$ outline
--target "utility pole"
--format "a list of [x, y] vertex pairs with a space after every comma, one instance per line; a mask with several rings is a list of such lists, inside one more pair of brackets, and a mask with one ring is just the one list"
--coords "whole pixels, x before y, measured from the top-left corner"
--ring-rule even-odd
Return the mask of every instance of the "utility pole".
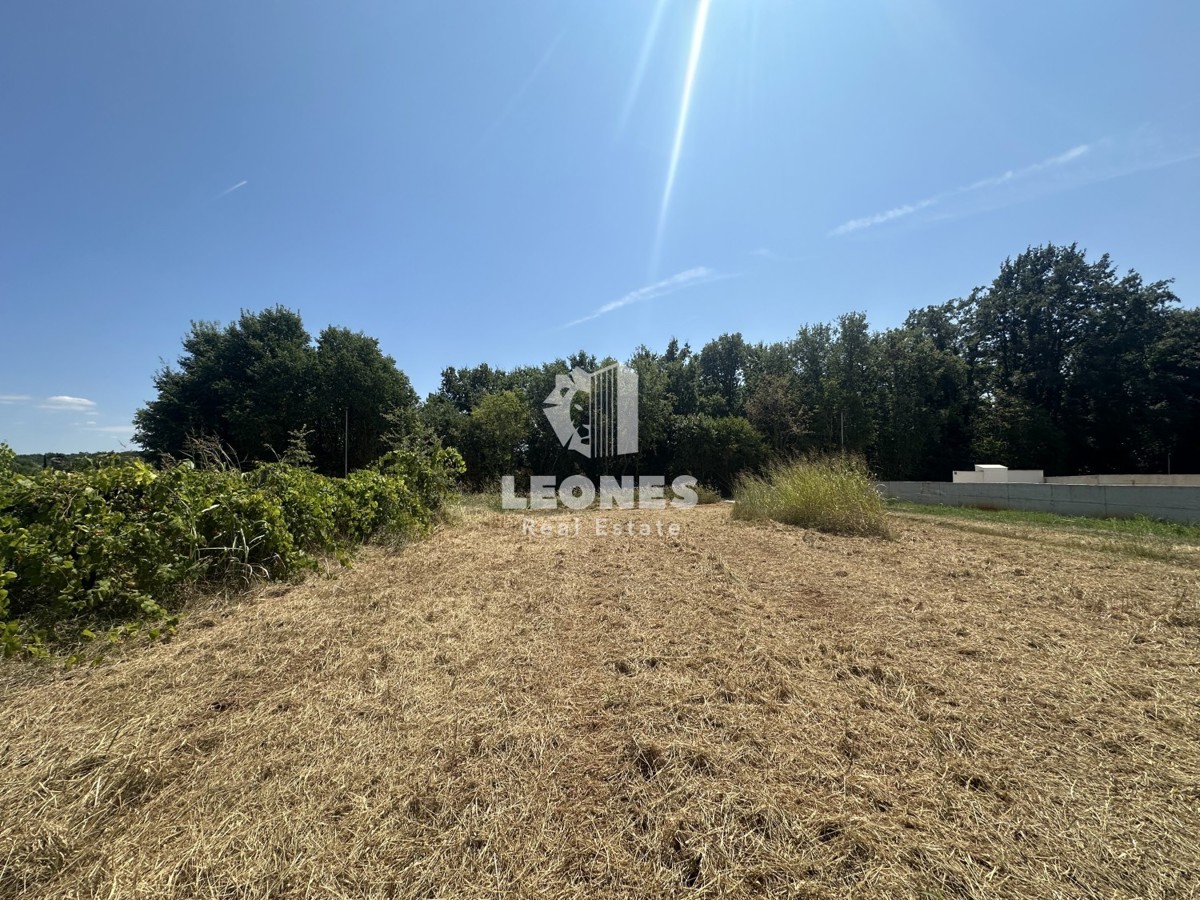
[[345, 407], [344, 432], [344, 477], [348, 477], [348, 406]]

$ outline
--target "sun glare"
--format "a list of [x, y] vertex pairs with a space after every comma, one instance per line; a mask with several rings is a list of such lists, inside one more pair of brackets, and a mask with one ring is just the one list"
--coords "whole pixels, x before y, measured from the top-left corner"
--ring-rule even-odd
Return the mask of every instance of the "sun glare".
[[651, 274], [656, 275], [659, 265], [664, 231], [685, 134], [688, 116], [707, 23], [710, 0], [699, 0], [693, 30], [684, 85], [667, 175], [660, 207], [651, 266]]

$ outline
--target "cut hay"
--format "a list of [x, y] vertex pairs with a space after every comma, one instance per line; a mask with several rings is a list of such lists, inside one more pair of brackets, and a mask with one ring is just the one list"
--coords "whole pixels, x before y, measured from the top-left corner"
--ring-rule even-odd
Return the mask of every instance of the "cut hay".
[[1200, 606], [1196, 568], [957, 531], [899, 519], [890, 543], [731, 520], [727, 505], [620, 515], [636, 524], [669, 517], [684, 524], [681, 537], [595, 537], [591, 513], [574, 539], [522, 535], [520, 515], [467, 510], [460, 525], [397, 552], [367, 551], [351, 572], [192, 612], [172, 642], [131, 651], [96, 668], [53, 673], [21, 663], [0, 667], [5, 712], [0, 731], [0, 896], [38, 898], [145, 897], [259, 898], [792, 896], [797, 897], [1161, 897], [1194, 895], [1200, 866]]

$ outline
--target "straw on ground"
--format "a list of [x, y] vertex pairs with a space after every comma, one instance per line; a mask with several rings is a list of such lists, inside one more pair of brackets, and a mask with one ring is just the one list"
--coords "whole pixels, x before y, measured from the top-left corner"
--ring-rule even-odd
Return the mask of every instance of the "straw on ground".
[[1200, 607], [1196, 567], [956, 530], [913, 518], [896, 519], [892, 542], [732, 520], [726, 504], [681, 511], [619, 513], [637, 524], [673, 516], [684, 525], [681, 537], [596, 536], [590, 511], [577, 538], [525, 536], [519, 515], [474, 511], [460, 525], [398, 552], [369, 551], [351, 572], [193, 611], [173, 641], [130, 652], [97, 668], [54, 673], [11, 663], [0, 670], [5, 709], [0, 735], [0, 895], [30, 897], [598, 897], [743, 896], [872, 897], [1189, 896], [1200, 871]]

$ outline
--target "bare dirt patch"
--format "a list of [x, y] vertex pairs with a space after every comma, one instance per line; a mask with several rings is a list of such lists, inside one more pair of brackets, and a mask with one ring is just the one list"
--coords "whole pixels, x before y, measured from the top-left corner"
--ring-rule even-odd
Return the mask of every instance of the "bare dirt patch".
[[1200, 881], [1200, 574], [1194, 566], [952, 529], [896, 516], [893, 540], [834, 537], [782, 526], [738, 523], [723, 505], [620, 515], [620, 522], [680, 521], [680, 536], [596, 536], [593, 513], [568, 537], [523, 534], [521, 516], [472, 511], [462, 524], [396, 553], [366, 551], [353, 571], [192, 614], [174, 639], [89, 669], [50, 674], [12, 663], [0, 670], [0, 895], [32, 897], [155, 896], [197, 897], [718, 896], [1170, 897], [1194, 895]]

